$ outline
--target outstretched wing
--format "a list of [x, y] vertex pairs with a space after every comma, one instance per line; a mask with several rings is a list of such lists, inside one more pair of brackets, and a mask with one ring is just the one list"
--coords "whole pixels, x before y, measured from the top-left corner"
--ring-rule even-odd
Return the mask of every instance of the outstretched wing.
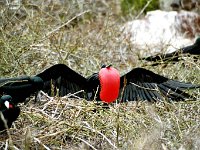
[[43, 82], [41, 78], [37, 77], [36, 77], [22, 76], [24, 77], [8, 78], [1, 78], [0, 81], [0, 95], [6, 94], [12, 96], [14, 104], [15, 103], [24, 102], [28, 96], [29, 97], [32, 93], [33, 94], [39, 90], [43, 87]]
[[198, 38], [197, 39], [193, 45], [190, 45], [182, 48], [174, 52], [165, 54], [159, 54], [154, 56], [150, 56], [145, 58], [141, 58], [144, 60], [158, 62], [156, 61], [161, 61], [165, 62], [168, 61], [176, 61], [180, 60], [178, 59], [181, 54], [187, 54], [196, 55], [200, 55], [200, 37]]
[[159, 65], [160, 61], [164, 62], [168, 61], [172, 61], [177, 62], [179, 59], [179, 55], [182, 51], [183, 50], [179, 50], [171, 53], [164, 54], [160, 54], [152, 56], [151, 56], [144, 58], [141, 59], [148, 61], [153, 61], [158, 63]]
[[[63, 96], [68, 94], [70, 93], [72, 94], [82, 90], [85, 90], [87, 81], [86, 78], [85, 78], [76, 72], [71, 69], [67, 66], [63, 64], [57, 64], [45, 70], [41, 73], [37, 74], [36, 76], [41, 78], [44, 82], [43, 91], [49, 94], [50, 95], [54, 95], [58, 94], [59, 96]], [[84, 93], [82, 91], [81, 93], [77, 94], [77, 96], [82, 97], [84, 97]]]
[[120, 85], [122, 96], [121, 98], [122, 102], [128, 101], [132, 101], [143, 100], [152, 101], [163, 100], [164, 98], [168, 98], [175, 101], [182, 100], [189, 98], [191, 98], [191, 96], [183, 91], [183, 90], [187, 89], [198, 88], [200, 87], [200, 85], [198, 86], [188, 83], [185, 83], [169, 79], [160, 75], [156, 74], [151, 71], [141, 68], [136, 68], [124, 75], [120, 78]]
[[184, 53], [188, 53], [194, 55], [200, 55], [200, 37], [198, 38], [197, 38], [194, 44], [189, 46], [187, 46], [183, 48], [182, 49], [183, 54]]

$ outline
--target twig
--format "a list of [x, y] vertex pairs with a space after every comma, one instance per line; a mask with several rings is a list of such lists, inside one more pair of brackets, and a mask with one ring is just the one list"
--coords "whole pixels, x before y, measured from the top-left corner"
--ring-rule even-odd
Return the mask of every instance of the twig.
[[77, 139], [83, 142], [87, 145], [94, 150], [98, 150], [94, 147], [89, 143], [83, 139], [82, 139], [78, 137], [74, 137]]
[[140, 12], [135, 18], [136, 19], [138, 19], [140, 16], [148, 6], [152, 1], [153, 0], [148, 0], [146, 4]]
[[51, 150], [51, 149], [42, 143], [39, 139], [34, 137], [34, 140], [40, 144], [47, 150]]
[[83, 92], [85, 91], [83, 90], [79, 90], [81, 91], [78, 91], [72, 94], [73, 93], [66, 94], [68, 95], [61, 97], [64, 98], [68, 98], [72, 96], [79, 99], [81, 98], [75, 95]]
[[[157, 91], [159, 91], [157, 87], [157, 89], [154, 89], [143, 87], [134, 83], [130, 82], [132, 85], [133, 83], [133, 85], [146, 90]], [[155, 83], [155, 85], [156, 85], [156, 84]]]
[[86, 11], [80, 13], [75, 16], [69, 20], [65, 23], [58, 27], [54, 29], [45, 35], [39, 42], [44, 42], [42, 41], [46, 40], [47, 36], [48, 37], [55, 32], [56, 32], [62, 28], [67, 25], [74, 20], [84, 14], [90, 12], [90, 10], [86, 10]]
[[0, 110], [0, 119], [3, 121], [4, 125], [5, 129], [6, 127], [6, 131], [7, 133], [9, 138], [8, 141], [11, 146], [9, 148], [12, 150], [13, 150], [14, 146], [13, 143], [9, 129], [7, 123], [7, 121], [4, 116], [2, 112]]
[[46, 99], [47, 97], [50, 101], [54, 99], [54, 97], [51, 97], [47, 94], [41, 90], [40, 90], [39, 94], [44, 94], [42, 95], [46, 96]]
[[89, 129], [93, 132], [95, 132], [99, 134], [105, 139], [106, 139], [107, 142], [116, 149], [119, 149], [115, 146], [116, 145], [112, 143], [104, 134], [99, 131], [96, 130], [92, 128], [91, 127], [88, 122], [84, 121], [84, 123], [88, 126], [83, 126], [84, 128]]

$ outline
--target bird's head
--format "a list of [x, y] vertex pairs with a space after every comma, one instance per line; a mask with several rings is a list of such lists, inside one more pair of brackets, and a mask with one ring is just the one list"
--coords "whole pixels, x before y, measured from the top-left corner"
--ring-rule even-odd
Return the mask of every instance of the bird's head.
[[12, 101], [12, 97], [9, 95], [3, 95], [0, 99], [0, 110], [10, 109], [14, 107], [14, 105], [10, 102]]
[[106, 65], [104, 64], [100, 67], [103, 68], [107, 68], [112, 66], [112, 64]]
[[116, 69], [110, 65], [103, 65], [100, 71], [99, 70], [99, 74], [100, 86], [101, 86], [100, 91], [100, 98], [103, 102], [108, 103], [110, 103], [116, 100], [119, 94], [120, 84], [120, 75], [117, 69]]

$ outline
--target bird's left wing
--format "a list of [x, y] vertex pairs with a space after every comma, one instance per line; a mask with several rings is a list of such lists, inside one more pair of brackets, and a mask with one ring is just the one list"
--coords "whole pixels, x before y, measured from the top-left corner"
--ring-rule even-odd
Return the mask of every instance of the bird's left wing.
[[163, 100], [164, 98], [168, 98], [175, 101], [182, 100], [184, 100], [191, 97], [189, 94], [184, 92], [183, 90], [187, 89], [198, 88], [200, 87], [200, 85], [194, 85], [190, 83], [185, 83], [166, 78], [151, 71], [141, 68], [135, 68], [126, 74], [120, 77], [120, 90], [122, 95], [121, 98], [121, 102], [130, 101], [145, 100], [150, 101], [154, 101]]
[[[59, 94], [59, 96], [63, 96], [68, 94], [70, 93], [72, 94], [82, 90], [85, 90], [86, 88], [87, 81], [84, 77], [73, 70], [67, 66], [63, 64], [57, 64], [53, 66], [36, 75], [36, 76], [41, 78], [44, 82], [44, 85], [42, 90], [50, 95], [54, 95]], [[83, 92], [79, 94], [76, 96], [84, 97], [84, 96]], [[57, 90], [59, 91], [57, 94]]]

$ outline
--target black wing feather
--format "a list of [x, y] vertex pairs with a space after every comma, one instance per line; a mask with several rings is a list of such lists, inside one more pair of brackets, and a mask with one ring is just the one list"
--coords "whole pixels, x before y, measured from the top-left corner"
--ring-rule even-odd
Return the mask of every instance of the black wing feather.
[[168, 80], [167, 83], [168, 83], [172, 86], [178, 87], [176, 86], [180, 87], [178, 88], [182, 90], [183, 89], [188, 89], [199, 88], [200, 86], [200, 85], [194, 85], [190, 83], [185, 83], [178, 81], [172, 80]]
[[[175, 94], [177, 94], [180, 98], [184, 99], [185, 98], [190, 98], [195, 99], [190, 95], [188, 94], [181, 90], [180, 91], [181, 88], [180, 88], [176, 86], [176, 87], [173, 85], [171, 85], [167, 83], [163, 83], [163, 85], [171, 89], [174, 93]], [[182, 89], [183, 89], [184, 88], [182, 88]]]
[[[141, 88], [141, 91], [144, 96], [144, 100], [153, 101], [153, 100], [149, 93], [148, 92], [145, 88]], [[140, 83], [137, 84], [140, 85], [142, 87], [143, 87], [145, 86]]]
[[[130, 91], [129, 93], [130, 89], [128, 85], [127, 88], [125, 90], [126, 96], [125, 94], [124, 102], [128, 101], [129, 99]], [[131, 97], [130, 99], [132, 100]]]
[[[161, 84], [157, 86], [159, 87], [159, 89], [163, 95], [163, 96], [174, 100], [174, 99], [178, 98], [177, 99], [181, 97], [176, 93], [172, 93], [171, 90], [172, 89], [167, 88]], [[182, 98], [181, 99], [182, 101]]]
[[[137, 88], [137, 93], [138, 99], [143, 100], [148, 100], [144, 98], [146, 97], [145, 96], [143, 92], [141, 91], [144, 89], [140, 88]], [[138, 83], [136, 84], [140, 86], [140, 84]]]
[[[72, 94], [78, 91], [83, 90], [87, 90], [86, 83], [87, 85], [87, 81], [84, 77], [73, 70], [71, 69], [67, 66], [63, 64], [57, 64], [53, 66], [36, 75], [37, 76], [43, 79], [44, 83], [43, 91], [49, 93], [47, 94], [52, 94], [50, 89], [53, 87], [54, 95], [56, 94], [57, 89], [59, 89], [59, 96], [63, 96], [70, 93]], [[80, 93], [76, 96], [84, 97], [84, 93]]]
[[[146, 88], [144, 83], [142, 84], [143, 83], [138, 83], [138, 85], [142, 86], [140, 87], [144, 87], [144, 88], [140, 88], [142, 93], [146, 96], [144, 96], [145, 99], [143, 100], [152, 101], [150, 102], [155, 102], [155, 100], [157, 96], [158, 98], [158, 94], [153, 91], [151, 87], [150, 89], [148, 85], [147, 84]], [[149, 95], [151, 94], [154, 96]], [[151, 92], [148, 91], [151, 90]], [[155, 97], [155, 98], [151, 98], [154, 97]]]
[[[130, 100], [133, 96], [133, 92], [131, 88], [128, 89]], [[127, 99], [128, 99], [128, 98], [127, 97]]]
[[[163, 100], [165, 96], [175, 101], [181, 100], [185, 100], [187, 98], [193, 98], [188, 94], [186, 93], [182, 90], [188, 89], [199, 88], [200, 86], [200, 85], [194, 85], [190, 83], [185, 83], [178, 81], [172, 80], [160, 75], [156, 74], [151, 71], [141, 68], [136, 68], [124, 75], [120, 77], [120, 85], [121, 91], [124, 86], [124, 93], [122, 93], [122, 101], [127, 100], [131, 101], [139, 99], [143, 100], [152, 101], [159, 100]], [[136, 93], [136, 98], [135, 95], [133, 97], [133, 93]], [[128, 92], [131, 91], [132, 93]], [[126, 80], [123, 79], [125, 78]]]
[[151, 90], [151, 92], [147, 92], [154, 95], [153, 97], [154, 101], [158, 100], [162, 101], [160, 100], [163, 100], [163, 98], [161, 94], [159, 93], [158, 89], [158, 85], [154, 83], [146, 83]]
[[[200, 55], [200, 37], [198, 38], [197, 39], [193, 45], [190, 45], [182, 48], [174, 52], [165, 54], [159, 54], [154, 56], [150, 56], [145, 58], [141, 58], [148, 61], [155, 61], [153, 62], [160, 61], [176, 61], [180, 60], [178, 59], [181, 55], [182, 54]], [[159, 62], [156, 64], [155, 65], [159, 64]]]

